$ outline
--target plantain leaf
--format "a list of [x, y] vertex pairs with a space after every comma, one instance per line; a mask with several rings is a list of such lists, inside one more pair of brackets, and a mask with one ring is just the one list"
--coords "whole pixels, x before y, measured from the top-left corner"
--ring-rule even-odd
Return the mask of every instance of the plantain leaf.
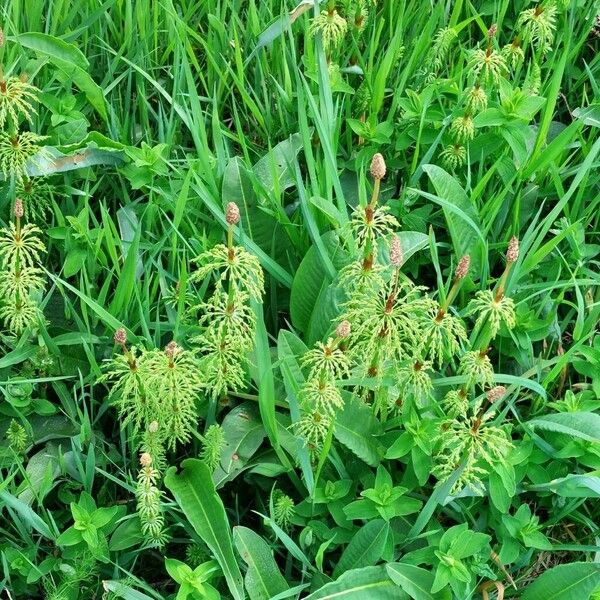
[[74, 44], [68, 43], [61, 39], [48, 34], [36, 32], [26, 32], [9, 39], [15, 40], [23, 46], [46, 56], [68, 62], [82, 69], [88, 69], [89, 63], [85, 56]]
[[26, 165], [26, 172], [30, 177], [51, 175], [51, 174], [70, 171], [97, 165], [121, 166], [125, 161], [122, 151], [116, 149], [100, 147], [92, 141], [87, 147], [76, 149], [68, 154], [52, 146], [44, 146], [44, 154], [39, 154], [29, 159]]
[[546, 571], [527, 587], [521, 598], [525, 600], [580, 600], [587, 599], [600, 585], [600, 563], [593, 563], [576, 562], [557, 566]]
[[562, 497], [579, 498], [600, 498], [600, 476], [593, 474], [570, 474], [566, 476], [544, 483], [526, 486], [528, 490], [545, 492], [550, 491]]
[[290, 29], [291, 25], [305, 12], [313, 7], [314, 5], [319, 3], [319, 0], [302, 0], [290, 13], [286, 13], [279, 17], [272, 23], [259, 35], [254, 48], [249, 56], [248, 61], [262, 48], [271, 43], [285, 32]]
[[471, 201], [467, 194], [460, 184], [454, 177], [438, 166], [431, 164], [423, 165], [424, 172], [429, 176], [437, 195], [417, 190], [418, 193], [442, 206], [455, 253], [457, 257], [467, 254], [471, 254], [472, 272], [476, 273], [479, 268], [482, 244], [484, 239], [481, 230], [477, 208]]
[[281, 574], [272, 554], [271, 549], [261, 536], [246, 527], [238, 526], [233, 528], [233, 537], [235, 546], [248, 568], [245, 578], [245, 584], [250, 600], [268, 600], [290, 588]]
[[265, 252], [275, 259], [285, 260], [285, 256], [289, 242], [274, 216], [261, 208], [254, 191], [250, 174], [241, 157], [236, 156], [230, 159], [224, 170], [222, 184], [222, 197], [224, 204], [232, 201], [236, 203], [240, 209], [241, 221], [241, 226], [246, 234]]
[[574, 437], [594, 442], [600, 442], [600, 414], [589, 412], [566, 412], [542, 416], [528, 421], [528, 425], [534, 428], [565, 434]]
[[29, 32], [10, 38], [46, 57], [57, 67], [85, 94], [89, 102], [105, 121], [109, 120], [103, 91], [93, 80], [87, 72], [89, 63], [84, 55], [75, 45], [68, 43], [61, 39], [47, 34], [35, 32]]
[[102, 582], [105, 590], [111, 592], [116, 595], [116, 597], [126, 600], [152, 600], [154, 598], [136, 590], [123, 582], [115, 580], [106, 580]]
[[302, 138], [299, 133], [295, 133], [273, 147], [271, 151], [264, 155], [253, 167], [253, 172], [261, 183], [268, 194], [275, 192], [279, 192], [294, 186], [296, 182], [292, 165], [295, 159], [302, 147]]
[[303, 600], [404, 600], [409, 598], [407, 594], [396, 586], [387, 574], [384, 566], [372, 566], [348, 571], [336, 580], [327, 584], [308, 596]]
[[203, 462], [197, 459], [187, 459], [182, 462], [182, 471], [178, 474], [175, 467], [169, 467], [164, 479], [165, 486], [171, 491], [192, 527], [208, 546], [221, 567], [230, 591], [234, 600], [241, 600], [245, 597], [241, 573], [235, 558], [231, 533], [223, 504], [215, 490], [210, 470]]
[[[326, 293], [331, 281], [326, 268], [319, 254], [317, 247], [313, 245], [309, 249], [302, 260], [296, 272], [292, 286], [290, 300], [290, 311], [293, 325], [304, 334], [308, 331], [319, 296]], [[350, 256], [342, 247], [336, 231], [329, 231], [321, 237], [322, 243], [334, 267], [338, 270], [350, 261]]]
[[224, 444], [222, 449], [219, 463], [212, 475], [215, 486], [219, 487], [231, 480], [241, 472], [261, 444], [265, 436], [265, 431], [255, 405], [248, 402], [236, 407], [226, 415], [221, 425], [223, 430], [224, 438]]
[[253, 309], [257, 318], [256, 325], [255, 358], [257, 370], [258, 398], [260, 413], [265, 429], [273, 447], [277, 449], [279, 445], [276, 421], [275, 416], [275, 390], [269, 343], [264, 318], [262, 304], [252, 302]]
[[353, 395], [346, 395], [344, 409], [338, 416], [333, 434], [339, 441], [370, 466], [377, 466], [385, 454], [385, 448], [376, 436], [382, 435], [382, 427], [380, 423], [374, 416], [369, 406]]
[[390, 578], [408, 594], [413, 600], [435, 600], [451, 596], [448, 592], [439, 592], [435, 594], [430, 593], [434, 582], [434, 575], [429, 571], [414, 565], [402, 563], [390, 563], [385, 566]]
[[347, 571], [357, 568], [375, 565], [382, 557], [390, 531], [388, 523], [382, 519], [376, 519], [369, 522], [360, 529], [353, 537], [343, 553], [333, 573], [334, 577], [338, 577]]

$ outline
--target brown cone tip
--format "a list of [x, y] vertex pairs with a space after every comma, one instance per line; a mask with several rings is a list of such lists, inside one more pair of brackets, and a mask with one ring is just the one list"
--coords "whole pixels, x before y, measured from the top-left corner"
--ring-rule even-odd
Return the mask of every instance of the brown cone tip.
[[15, 199], [14, 212], [16, 218], [23, 218], [24, 214], [24, 208], [23, 201], [19, 198]]
[[182, 350], [174, 340], [170, 342], [169, 342], [165, 348], [165, 354], [172, 359]]
[[336, 327], [336, 337], [344, 339], [350, 336], [351, 330], [351, 325], [348, 320], [344, 320]]
[[487, 399], [490, 403], [494, 403], [500, 399], [506, 394], [506, 388], [502, 384], [491, 389], [486, 393]]
[[150, 454], [147, 452], [145, 452], [140, 455], [140, 465], [143, 467], [149, 467], [152, 463], [152, 458]]
[[226, 209], [226, 222], [230, 225], [235, 225], [239, 222], [240, 218], [240, 212], [237, 204], [233, 202], [229, 202]]
[[513, 263], [517, 261], [519, 256], [519, 241], [516, 236], [512, 236], [509, 242], [507, 251], [506, 255], [506, 259], [508, 263]]
[[148, 431], [151, 433], [155, 433], [158, 431], [159, 425], [158, 421], [154, 420], [149, 424], [148, 429]]
[[382, 154], [377, 153], [373, 156], [370, 168], [370, 172], [373, 178], [377, 180], [380, 180], [384, 178], [386, 174], [386, 164]]
[[0, 48], [2, 48], [4, 44], [5, 39], [4, 32], [2, 28], [0, 28]]
[[457, 266], [456, 270], [455, 275], [457, 279], [462, 279], [467, 276], [469, 271], [470, 265], [470, 255], [464, 255], [460, 260]]
[[402, 246], [399, 238], [396, 234], [392, 239], [390, 245], [390, 263], [394, 266], [400, 268], [404, 262], [404, 258]]
[[114, 336], [114, 342], [117, 344], [122, 345], [126, 343], [127, 339], [127, 334], [125, 329], [124, 328], [120, 328], [115, 331]]

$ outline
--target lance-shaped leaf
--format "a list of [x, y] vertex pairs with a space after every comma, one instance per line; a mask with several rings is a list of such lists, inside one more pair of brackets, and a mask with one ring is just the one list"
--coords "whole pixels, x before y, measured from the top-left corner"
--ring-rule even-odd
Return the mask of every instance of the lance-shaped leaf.
[[173, 494], [188, 520], [196, 532], [208, 546], [221, 567], [230, 591], [234, 600], [242, 600], [244, 596], [242, 576], [234, 554], [231, 532], [223, 504], [215, 490], [210, 470], [203, 462], [197, 459], [187, 459], [182, 462], [182, 470], [178, 474], [175, 467], [171, 467], [167, 472], [164, 479], [165, 485]]

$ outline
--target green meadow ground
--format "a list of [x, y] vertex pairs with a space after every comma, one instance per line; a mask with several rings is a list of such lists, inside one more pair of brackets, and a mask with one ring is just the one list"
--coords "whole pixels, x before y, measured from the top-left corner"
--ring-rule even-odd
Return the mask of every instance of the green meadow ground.
[[7, 599], [342, 599], [347, 600], [508, 598], [569, 600], [600, 599], [600, 333], [600, 3], [595, 0], [490, 1], [303, 0], [0, 0], [0, 590]]

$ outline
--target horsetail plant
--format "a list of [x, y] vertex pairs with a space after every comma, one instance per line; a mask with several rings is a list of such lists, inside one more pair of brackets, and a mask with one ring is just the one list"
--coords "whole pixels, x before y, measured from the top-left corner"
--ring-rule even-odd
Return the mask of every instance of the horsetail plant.
[[490, 389], [485, 395], [485, 401], [479, 398], [471, 408], [468, 404], [454, 406], [455, 411], [460, 408], [461, 412], [442, 422], [437, 439], [439, 445], [436, 463], [433, 472], [440, 481], [446, 480], [456, 469], [460, 469], [460, 473], [450, 493], [456, 493], [466, 486], [480, 492], [483, 485], [483, 478], [506, 462], [507, 454], [513, 446], [506, 428], [491, 424], [491, 420], [494, 416], [494, 411], [489, 409], [507, 393], [503, 386], [497, 386]]
[[25, 213], [24, 204], [21, 199], [16, 199], [14, 206], [14, 221], [0, 231], [0, 316], [7, 331], [13, 335], [19, 335], [27, 328], [34, 328], [42, 321], [43, 316], [36, 299], [45, 287], [44, 272], [40, 267], [46, 248], [40, 238], [42, 232], [37, 226], [30, 223], [23, 225], [23, 218]]
[[214, 471], [219, 464], [222, 450], [225, 442], [223, 428], [218, 424], [211, 424], [202, 437], [203, 447], [199, 458], [204, 462], [211, 471]]
[[175, 341], [170, 342], [164, 350], [127, 347], [127, 332], [121, 328], [114, 333], [114, 342], [122, 351], [109, 361], [101, 380], [109, 385], [109, 400], [118, 410], [122, 429], [131, 423], [137, 446], [141, 447], [140, 469], [136, 486], [137, 507], [142, 525], [142, 531], [151, 545], [161, 546], [164, 542], [162, 509], [160, 503], [161, 493], [157, 485], [166, 464], [165, 453], [167, 449], [174, 450], [177, 444], [187, 443], [196, 430], [198, 421], [197, 405], [199, 393], [202, 387], [198, 361], [191, 351], [182, 349]]
[[137, 509], [141, 524], [142, 532], [151, 546], [162, 547], [168, 539], [164, 529], [164, 518], [162, 510], [161, 493], [157, 485], [160, 474], [153, 466], [153, 458], [149, 453], [145, 452], [140, 455], [140, 472], [139, 470], [135, 492], [137, 503]]
[[[501, 386], [493, 386], [495, 376], [489, 356], [489, 344], [496, 336], [503, 322], [509, 329], [515, 326], [514, 302], [505, 295], [506, 283], [513, 265], [518, 260], [519, 250], [518, 238], [512, 236], [506, 254], [506, 266], [495, 291], [487, 290], [478, 292], [467, 308], [470, 314], [477, 314], [473, 338], [473, 346], [460, 357], [459, 374], [466, 376], [466, 381], [459, 390], [452, 390], [444, 396], [443, 407], [448, 418], [442, 423], [438, 439], [440, 443], [434, 472], [441, 480], [447, 477], [460, 465], [461, 473], [453, 488], [454, 493], [467, 485], [478, 487], [482, 486], [482, 477], [488, 473], [490, 468], [504, 464], [506, 456], [512, 444], [506, 429], [489, 423], [495, 414], [488, 409], [504, 396], [506, 389]], [[481, 395], [471, 407], [470, 398], [477, 386], [482, 390], [486, 390], [486, 405], [482, 404]]]
[[190, 340], [200, 355], [200, 369], [203, 374], [205, 387], [213, 400], [223, 396], [229, 391], [239, 391], [245, 383], [245, 371], [248, 364], [248, 355], [252, 348], [256, 317], [249, 302], [261, 302], [264, 289], [264, 275], [258, 259], [244, 248], [233, 243], [234, 227], [240, 222], [240, 213], [237, 205], [231, 201], [226, 208], [227, 244], [219, 244], [199, 255], [194, 261], [199, 267], [191, 276], [191, 282], [202, 281], [213, 273], [218, 273], [217, 282], [212, 295], [208, 301], [198, 303], [194, 308], [201, 313], [199, 323], [203, 333]]
[[135, 434], [142, 435], [145, 444], [156, 445], [161, 438], [167, 448], [174, 450], [177, 443], [186, 444], [191, 438], [191, 432], [195, 431], [198, 419], [196, 404], [199, 392], [203, 386], [200, 377], [199, 363], [192, 351], [182, 349], [175, 341], [170, 342], [163, 350], [128, 347], [125, 329], [118, 329], [114, 337], [115, 343], [121, 347], [122, 353], [116, 355], [109, 363], [101, 380], [110, 384], [109, 398], [118, 409], [122, 428], [131, 423]]
[[301, 413], [301, 418], [295, 425], [297, 434], [303, 438], [313, 457], [319, 453], [327, 436], [335, 425], [336, 413], [344, 407], [344, 401], [337, 383], [350, 374], [350, 362], [345, 350], [345, 342], [351, 334], [351, 323], [345, 320], [340, 323], [336, 329], [334, 337], [330, 337], [325, 344], [317, 342], [314, 348], [306, 352], [300, 361], [302, 366], [308, 369], [308, 377], [299, 392], [299, 398]]
[[38, 99], [39, 90], [28, 82], [25, 74], [19, 77], [13, 76], [6, 77], [0, 71], [0, 136], [0, 171], [6, 178], [13, 177], [20, 183], [25, 175], [28, 161], [37, 156], [42, 157], [46, 153], [39, 144], [46, 138], [31, 131], [23, 131], [19, 129], [21, 119], [24, 118], [30, 122], [36, 111], [33, 105]]

